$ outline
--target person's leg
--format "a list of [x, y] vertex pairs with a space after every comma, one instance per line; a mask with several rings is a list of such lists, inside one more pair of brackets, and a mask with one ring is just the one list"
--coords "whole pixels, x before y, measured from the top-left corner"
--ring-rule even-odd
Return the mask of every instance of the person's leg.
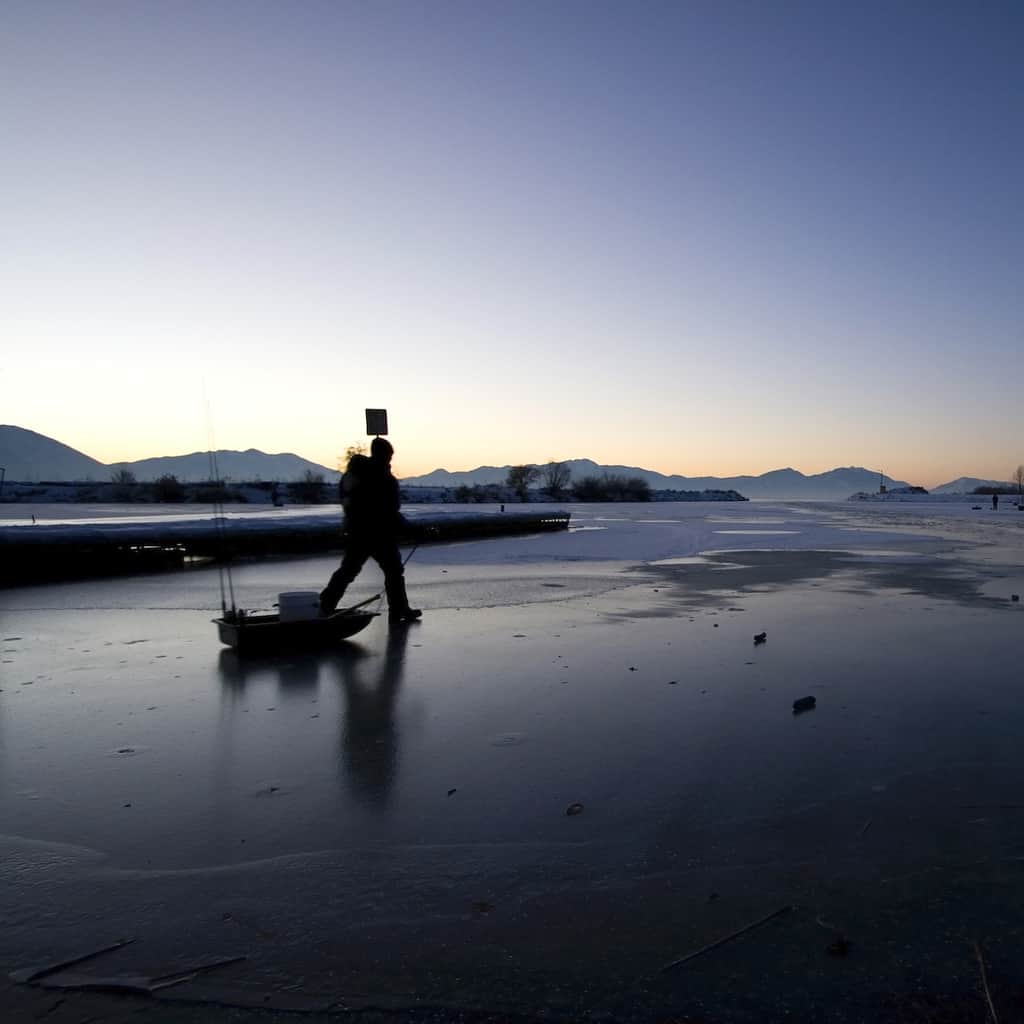
[[369, 552], [365, 546], [349, 541], [339, 569], [333, 573], [326, 587], [319, 595], [321, 611], [325, 614], [329, 614], [334, 611], [349, 584], [356, 578], [369, 556]]
[[420, 610], [410, 608], [405, 587], [404, 569], [397, 545], [394, 541], [378, 543], [372, 553], [384, 573], [389, 612], [389, 622], [411, 621], [420, 618]]

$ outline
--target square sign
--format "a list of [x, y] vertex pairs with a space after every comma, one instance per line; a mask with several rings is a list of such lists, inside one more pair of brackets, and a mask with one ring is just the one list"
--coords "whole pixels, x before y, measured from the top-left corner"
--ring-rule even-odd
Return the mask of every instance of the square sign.
[[386, 435], [388, 431], [387, 413], [386, 409], [366, 409], [366, 431], [368, 435]]

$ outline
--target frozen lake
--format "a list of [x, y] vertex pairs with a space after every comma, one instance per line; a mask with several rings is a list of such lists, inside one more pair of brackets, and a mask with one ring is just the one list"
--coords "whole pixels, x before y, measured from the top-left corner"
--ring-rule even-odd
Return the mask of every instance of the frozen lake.
[[[575, 505], [569, 533], [421, 547], [407, 566], [410, 599], [425, 610], [423, 624], [389, 631], [383, 618], [335, 652], [242, 660], [219, 645], [211, 618], [220, 610], [216, 569], [0, 591], [0, 857], [5, 915], [0, 957], [7, 970], [135, 936], [137, 943], [95, 962], [97, 974], [147, 971], [203, 956], [244, 955], [247, 960], [171, 993], [275, 1006], [440, 1006], [645, 1019], [692, 1012], [717, 1020], [809, 1019], [825, 999], [855, 1020], [915, 991], [975, 991], [969, 941], [999, 933], [1005, 984], [1021, 983], [1014, 908], [1024, 896], [1020, 668], [1024, 581], [1024, 514], [954, 505], [750, 504]], [[243, 565], [233, 575], [239, 605], [267, 609], [281, 590], [320, 589], [337, 562], [315, 557]], [[666, 974], [659, 968], [785, 906], [792, 911]], [[357, 601], [379, 590], [380, 574], [370, 566], [349, 593]], [[815, 711], [794, 716], [794, 699], [815, 695]], [[827, 954], [839, 934], [851, 944], [848, 957]]]

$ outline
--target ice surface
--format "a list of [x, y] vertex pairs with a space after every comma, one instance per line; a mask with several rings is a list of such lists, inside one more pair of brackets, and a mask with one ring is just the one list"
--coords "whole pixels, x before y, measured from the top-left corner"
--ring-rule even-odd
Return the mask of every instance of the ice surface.
[[[0, 956], [10, 968], [133, 934], [142, 941], [112, 956], [111, 971], [184, 957], [243, 952], [250, 960], [226, 973], [225, 992], [361, 994], [366, 1001], [582, 1011], [685, 1007], [686, 979], [634, 990], [637, 977], [787, 903], [804, 909], [766, 935], [701, 965], [702, 992], [724, 998], [738, 986], [771, 1007], [806, 998], [770, 978], [813, 975], [828, 937], [814, 919], [842, 922], [860, 949], [840, 985], [901, 984], [886, 952], [894, 940], [942, 978], [963, 967], [963, 951], [936, 938], [963, 928], [990, 935], [1021, 901], [1019, 871], [1002, 868], [1024, 849], [1024, 816], [1002, 809], [1019, 802], [1019, 650], [1024, 533], [1012, 515], [971, 519], [954, 508], [757, 504], [572, 507], [575, 524], [605, 529], [420, 547], [407, 567], [410, 597], [426, 611], [423, 625], [390, 631], [382, 619], [337, 651], [244, 660], [218, 645], [211, 619], [220, 605], [215, 569], [0, 591], [0, 889], [6, 914]], [[318, 588], [336, 564], [327, 557], [244, 564], [233, 575], [238, 601], [266, 608], [280, 591]], [[380, 589], [380, 574], [369, 566], [349, 594], [356, 601]], [[792, 701], [816, 696], [815, 711], [793, 718]], [[794, 533], [722, 533], [764, 526]]]

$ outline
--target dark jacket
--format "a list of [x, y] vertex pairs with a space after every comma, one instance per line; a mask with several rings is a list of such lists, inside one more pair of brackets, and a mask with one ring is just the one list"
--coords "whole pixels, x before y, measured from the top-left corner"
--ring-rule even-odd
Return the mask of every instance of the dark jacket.
[[339, 484], [339, 494], [345, 514], [345, 532], [355, 537], [373, 540], [394, 539], [406, 524], [400, 513], [400, 498], [398, 482], [385, 463], [358, 454], [352, 456]]

